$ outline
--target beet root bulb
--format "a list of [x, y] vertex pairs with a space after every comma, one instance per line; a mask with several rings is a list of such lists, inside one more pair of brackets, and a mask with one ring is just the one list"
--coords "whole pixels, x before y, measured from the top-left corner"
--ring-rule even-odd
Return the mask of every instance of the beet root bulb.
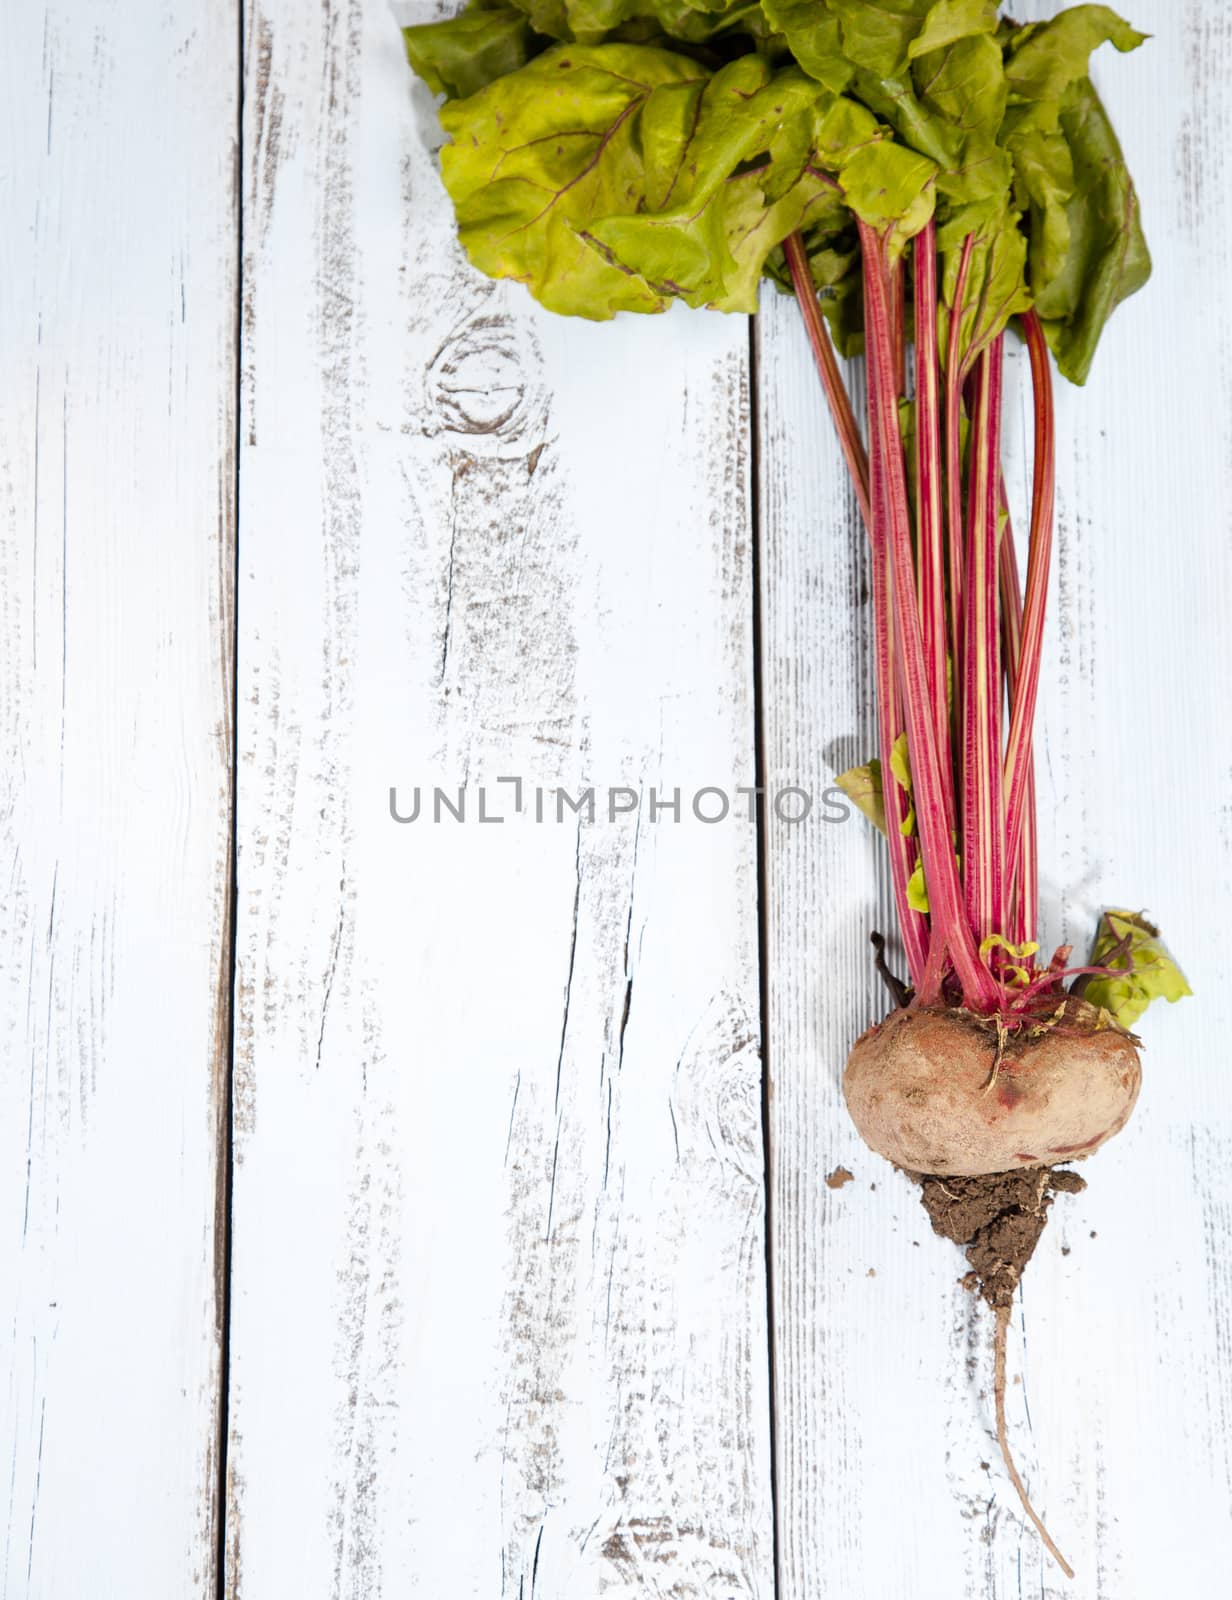
[[873, 1150], [907, 1171], [944, 1176], [977, 1176], [1079, 1159], [1094, 1152], [1126, 1125], [1138, 1095], [1142, 1073], [1134, 1040], [1114, 1027], [1098, 1027], [1095, 1009], [1072, 1001], [1065, 1021], [1033, 1037], [1021, 1032], [998, 1037], [997, 1029], [956, 1010], [900, 1009], [859, 1038], [849, 1057], [842, 1082], [848, 1109], [862, 1137]]

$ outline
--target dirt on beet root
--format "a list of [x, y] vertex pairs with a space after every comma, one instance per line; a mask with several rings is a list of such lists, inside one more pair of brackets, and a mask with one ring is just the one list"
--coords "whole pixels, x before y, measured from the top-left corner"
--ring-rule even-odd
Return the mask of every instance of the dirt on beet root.
[[1085, 1180], [1072, 1170], [1044, 1167], [972, 1177], [921, 1176], [921, 1200], [936, 1233], [964, 1247], [971, 1270], [964, 1281], [995, 1310], [1007, 1308], [1043, 1231], [1055, 1194], [1081, 1192], [1086, 1186]]

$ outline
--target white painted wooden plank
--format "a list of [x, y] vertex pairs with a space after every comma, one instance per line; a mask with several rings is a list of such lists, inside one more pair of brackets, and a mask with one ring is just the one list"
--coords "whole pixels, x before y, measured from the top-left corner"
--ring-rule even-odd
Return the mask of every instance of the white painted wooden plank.
[[[461, 265], [435, 167], [434, 108], [407, 75], [398, 34], [382, 7], [329, 4], [311, 16], [283, 0], [253, 7], [246, 21], [244, 394], [241, 471], [240, 842], [229, 1594], [251, 1600], [296, 1596], [772, 1595], [754, 829], [746, 819], [706, 825], [689, 815], [695, 790], [753, 785], [747, 323], [687, 314], [597, 327], [540, 315], [521, 289], [493, 287]], [[556, 817], [554, 789], [599, 791], [596, 820]], [[465, 792], [466, 822], [432, 821], [432, 785]], [[639, 811], [607, 819], [609, 787], [640, 797]], [[421, 787], [420, 820], [392, 822], [388, 794], [407, 812]], [[681, 789], [682, 821], [649, 809]]]
[[[1188, 967], [1198, 998], [1144, 1020], [1146, 1088], [1133, 1126], [1088, 1167], [1089, 1192], [1059, 1204], [1028, 1276], [1010, 1353], [1012, 1428], [1031, 1487], [1079, 1577], [1070, 1587], [1043, 1558], [998, 1464], [991, 1429], [989, 1325], [955, 1284], [962, 1258], [930, 1232], [908, 1183], [861, 1147], [842, 1110], [838, 1076], [851, 1038], [885, 1008], [868, 965], [867, 929], [889, 919], [879, 849], [861, 823], [770, 834], [769, 876], [774, 1265], [777, 1292], [778, 1474], [783, 1600], [858, 1595], [925, 1600], [1032, 1593], [1140, 1600], [1166, 1592], [1218, 1593], [1232, 1559], [1230, 1441], [1232, 1290], [1226, 1247], [1232, 1160], [1232, 1091], [1212, 1032], [1232, 856], [1228, 803], [1227, 622], [1232, 583], [1229, 516], [1232, 346], [1223, 310], [1232, 240], [1228, 129], [1232, 111], [1232, 5], [1138, 0], [1131, 17], [1155, 37], [1138, 55], [1097, 62], [1097, 72], [1137, 179], [1156, 264], [1154, 283], [1114, 318], [1087, 389], [1060, 393], [1059, 542], [1042, 702], [1041, 813], [1047, 934], [1085, 942], [1103, 903], [1148, 906]], [[770, 296], [760, 331], [768, 780], [817, 783], [874, 748], [863, 548], [793, 307]], [[1010, 397], [1010, 482], [1021, 498], [1026, 466], [1025, 375], [1015, 360]], [[821, 1178], [842, 1160], [858, 1181], [832, 1193]]]
[[214, 1588], [219, 1375], [217, 1184], [227, 1053], [235, 301], [236, 14], [231, 6], [149, 0], [134, 4], [50, 2], [6, 7], [0, 85], [3, 126], [0, 331], [6, 374], [0, 404], [0, 1294], [0, 1591], [6, 1597], [124, 1596], [128, 1600], [211, 1594]]

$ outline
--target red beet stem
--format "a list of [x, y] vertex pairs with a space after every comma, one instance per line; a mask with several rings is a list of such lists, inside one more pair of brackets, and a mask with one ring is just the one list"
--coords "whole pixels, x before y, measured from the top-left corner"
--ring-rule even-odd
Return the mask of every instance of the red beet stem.
[[939, 371], [937, 339], [937, 263], [935, 229], [931, 220], [916, 240], [914, 258], [914, 316], [916, 351], [916, 449], [915, 500], [921, 621], [930, 699], [937, 736], [939, 758], [943, 771], [951, 768], [950, 722], [946, 625], [945, 563], [942, 493], [942, 461], [938, 387]]
[[1005, 840], [1001, 734], [1002, 691], [998, 602], [998, 516], [1000, 493], [1000, 428], [1003, 342], [999, 335], [978, 358], [971, 432], [967, 524], [965, 672], [963, 690], [962, 825], [966, 917], [979, 942], [1005, 931], [1005, 895], [1003, 852]]
[[[1006, 865], [1010, 897], [1007, 913], [1008, 938], [1019, 946], [1038, 937], [1038, 853], [1034, 755], [1029, 749], [1023, 804], [1023, 817], [1017, 853]], [[1000, 503], [1005, 522], [1000, 543], [1000, 578], [1003, 633], [1003, 658], [1008, 700], [1012, 707], [1016, 689], [1022, 646], [1023, 600], [1013, 533], [1003, 481]]]
[[784, 251], [818, 371], [835, 425], [865, 525], [871, 528], [871, 514], [868, 460], [851, 403], [841, 377], [833, 348], [818, 302], [804, 246], [799, 233], [793, 233], [784, 242]]
[[[869, 372], [869, 435], [874, 465], [874, 488], [883, 492], [874, 496], [874, 528], [880, 521], [887, 547], [896, 674], [905, 718], [916, 816], [934, 936], [945, 940], [963, 991], [980, 1009], [992, 1009], [1000, 993], [981, 957], [964, 913], [949, 817], [955, 814], [950, 775], [941, 769], [930, 703], [916, 587], [903, 453], [894, 385], [896, 356], [890, 308], [885, 243], [869, 224], [859, 221], [864, 277], [866, 338]], [[888, 774], [883, 773], [883, 789], [887, 794], [893, 786]], [[882, 701], [883, 721], [890, 708]]]
[[[1013, 697], [1004, 771], [1006, 855], [1011, 862], [1017, 854], [1028, 811], [1032, 813], [1030, 828], [1034, 831], [1034, 795], [1027, 791], [1031, 762], [1032, 729], [1038, 693], [1044, 621], [1052, 545], [1055, 495], [1055, 416], [1050, 365], [1042, 323], [1033, 309], [1022, 318], [1031, 367], [1034, 401], [1035, 441], [1034, 474], [1020, 665]], [[1034, 927], [1034, 917], [1026, 925]]]
[[[795, 233], [784, 244], [785, 255], [815, 360], [870, 540], [882, 791], [896, 907], [912, 981], [929, 1004], [942, 999], [952, 970], [964, 1003], [976, 1011], [1013, 1010], [1018, 999], [998, 981], [1006, 956], [980, 952], [983, 942], [997, 935], [1020, 947], [1034, 941], [1038, 916], [1037, 822], [1031, 727], [1037, 698], [1055, 497], [1055, 424], [1049, 363], [1042, 327], [1034, 311], [1023, 316], [1035, 402], [1035, 458], [1025, 600], [1020, 583], [1000, 465], [1003, 335], [964, 350], [962, 337], [975, 240], [964, 240], [954, 287], [944, 372], [938, 336], [937, 242], [932, 221], [913, 240], [915, 460], [910, 500], [898, 406], [905, 390], [905, 259], [884, 235], [860, 221], [868, 384], [868, 448], [866, 452], [818, 301], [803, 240]], [[911, 775], [910, 794], [892, 775], [895, 745], [905, 731]], [[929, 909], [927, 916], [911, 908], [911, 879], [921, 861]], [[1024, 956], [1032, 993], [1052, 980]], [[970, 411], [964, 496], [964, 394]], [[915, 837], [903, 833], [914, 806]]]

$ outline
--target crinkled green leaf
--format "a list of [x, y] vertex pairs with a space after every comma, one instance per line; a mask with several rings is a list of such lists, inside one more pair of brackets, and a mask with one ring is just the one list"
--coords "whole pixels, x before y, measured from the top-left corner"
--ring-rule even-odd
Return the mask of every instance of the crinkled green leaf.
[[671, 39], [691, 44], [700, 44], [739, 29], [749, 45], [768, 36], [770, 28], [756, 0], [722, 0], [703, 9], [684, 0], [641, 0], [636, 14], [608, 36], [622, 42], [660, 42], [659, 36], [665, 34]]
[[899, 245], [920, 231], [933, 215], [935, 197], [936, 163], [895, 143], [886, 141], [860, 147], [844, 162], [839, 171], [839, 183], [850, 207], [863, 221], [878, 229], [893, 226]]
[[766, 149], [766, 161], [761, 163], [758, 182], [768, 202], [779, 199], [795, 185], [812, 161], [814, 133], [817, 121], [816, 101], [797, 114], [786, 116], [771, 136]]
[[886, 135], [876, 117], [866, 107], [847, 97], [838, 97], [826, 103], [819, 103], [812, 138], [812, 143], [819, 165], [835, 173], [857, 150], [882, 141]]
[[[970, 36], [993, 33], [996, 26], [996, 0], [823, 0], [774, 0], [780, 13], [789, 7], [794, 25], [782, 27], [800, 64], [810, 71], [814, 70], [797, 45], [797, 39], [809, 38], [829, 73], [838, 78], [842, 70], [834, 65], [836, 56], [862, 72], [883, 79], [902, 77], [912, 59]], [[840, 92], [846, 83], [824, 79], [828, 86]], [[838, 22], [837, 39], [832, 21]]]
[[[927, 222], [933, 211], [936, 164], [895, 142], [868, 108], [845, 96], [818, 102], [811, 154], [818, 169], [835, 175], [840, 193], [850, 210], [877, 229], [893, 229], [892, 248], [897, 250]], [[805, 240], [810, 256], [820, 246], [829, 246], [834, 229]], [[823, 307], [832, 318], [839, 296], [822, 296]], [[835, 329], [841, 348], [847, 349], [841, 334]]]
[[1011, 168], [1007, 153], [998, 146], [997, 137], [1005, 110], [1007, 93], [1000, 49], [991, 37], [967, 36], [919, 57], [902, 77], [880, 78], [864, 71], [856, 74], [853, 91], [884, 120], [907, 146], [938, 164], [937, 190], [956, 204], [1003, 194], [1010, 182]]
[[807, 173], [784, 195], [770, 203], [761, 189], [759, 174], [748, 174], [729, 181], [724, 202], [727, 245], [733, 264], [722, 293], [708, 302], [716, 310], [753, 313], [757, 310], [759, 284], [769, 255], [791, 232], [808, 227], [814, 219], [824, 218], [823, 227], [839, 227], [846, 221], [846, 213], [838, 191]]
[[536, 32], [554, 39], [565, 41], [573, 39], [569, 16], [569, 9], [565, 0], [513, 0], [514, 4], [526, 14]]
[[861, 71], [854, 80], [853, 93], [893, 130], [904, 144], [935, 162], [942, 172], [959, 162], [963, 136], [921, 102], [910, 75], [883, 78]]
[[843, 52], [852, 63], [871, 72], [888, 77], [900, 73], [906, 65], [910, 46], [920, 33], [934, 0], [828, 0], [829, 7], [840, 20]]
[[[935, 215], [941, 264], [940, 330], [944, 357], [959, 257], [965, 236], [975, 239], [958, 349], [965, 364], [1034, 301], [1063, 374], [1082, 382], [1107, 315], [1150, 271], [1133, 192], [1112, 129], [1086, 76], [1089, 53], [1104, 41], [1131, 50], [1144, 38], [1105, 5], [1079, 5], [1042, 24], [998, 22], [994, 0], [537, 0], [474, 0], [459, 19], [406, 30], [408, 56], [431, 87], [453, 98], [442, 119], [452, 138], [441, 159], [467, 253], [481, 271], [520, 279], [550, 309], [601, 319], [621, 310], [656, 311], [675, 299], [737, 312], [754, 310], [761, 275], [790, 287], [780, 241], [799, 230], [835, 344], [848, 356], [863, 348], [863, 294], [854, 216], [886, 235], [892, 257]], [[548, 36], [568, 42], [539, 56]]]
[[[1161, 998], [1174, 1002], [1193, 993], [1188, 982], [1159, 937], [1159, 930], [1140, 914], [1111, 910], [1102, 914], [1090, 959], [1091, 966], [1109, 966], [1125, 970], [1125, 977], [1095, 976], [1088, 982], [1084, 996], [1089, 1002], [1107, 1010], [1122, 1027], [1131, 1028], [1152, 1001]], [[1128, 949], [1113, 955], [1128, 937]]]
[[992, 142], [1004, 117], [1008, 92], [999, 48], [990, 37], [978, 36], [960, 39], [919, 59], [913, 69], [913, 76], [923, 104], [968, 138], [975, 136]]
[[515, 4], [526, 13], [536, 31], [563, 41], [574, 41], [584, 44], [597, 44], [612, 30], [650, 8], [640, 0], [514, 0]]
[[752, 33], [761, 32], [758, 5], [747, 0], [649, 0], [511, 0], [530, 20], [535, 31], [561, 41], [594, 44], [601, 42], [643, 42], [660, 32], [687, 42], [701, 42], [740, 23]]
[[912, 41], [907, 50], [909, 60], [967, 38], [980, 35], [994, 35], [997, 27], [997, 0], [937, 0], [928, 13], [921, 30]]
[[1010, 181], [1011, 167], [1008, 156], [996, 142], [1008, 99], [1000, 49], [991, 38], [983, 35], [960, 39], [945, 48], [922, 57], [914, 64], [913, 75], [923, 108], [931, 120], [946, 127], [953, 150], [938, 179], [939, 190], [955, 203], [970, 202], [1005, 193]]
[[833, 93], [842, 94], [851, 80], [855, 68], [843, 51], [839, 20], [825, 0], [762, 0], [762, 9], [772, 27], [784, 36], [795, 59], [803, 69]]
[[536, 51], [536, 40], [526, 16], [511, 5], [489, 9], [469, 8], [456, 17], [423, 25], [402, 28], [407, 57], [413, 69], [435, 93], [444, 93], [452, 98], [470, 96], [493, 81], [519, 69]]
[[1074, 192], [1074, 169], [1069, 144], [1058, 128], [1057, 132], [1049, 132], [1037, 126], [1027, 125], [1009, 135], [1007, 144], [1013, 160], [1016, 178], [1021, 190], [1021, 203], [1026, 207], [1030, 230], [1029, 271], [1032, 283], [1043, 288], [1058, 278], [1063, 269], [1070, 242], [1068, 207]]
[[727, 65], [702, 85], [667, 88], [649, 97], [641, 116], [641, 135], [646, 168], [646, 209], [595, 220], [585, 232], [612, 259], [647, 282], [694, 305], [715, 304], [725, 309], [755, 311], [757, 285], [765, 255], [797, 226], [820, 188], [816, 180], [799, 181], [794, 158], [808, 153], [793, 150], [792, 187], [768, 208], [760, 172], [738, 173], [744, 163], [767, 151], [783, 121], [798, 121], [824, 91], [798, 68], [775, 74], [764, 57], [745, 56]]
[[559, 45], [469, 98], [446, 104], [440, 118], [452, 141], [442, 150], [442, 173], [457, 210], [460, 239], [472, 262], [489, 276], [518, 278], [548, 309], [600, 320], [620, 310], [655, 311], [665, 308], [667, 296], [636, 274], [603, 258], [581, 235], [596, 219], [633, 214], [646, 202], [646, 171], [639, 134], [640, 114], [657, 89], [687, 99], [688, 87], [709, 77], [704, 68], [684, 56], [651, 47], [612, 44], [589, 47]]
[[1011, 317], [1027, 309], [1031, 303], [1026, 281], [1027, 241], [1019, 226], [1019, 213], [1003, 200], [997, 209], [985, 201], [953, 209], [936, 236], [942, 263], [942, 352], [948, 349], [949, 319], [953, 312], [963, 245], [969, 235], [973, 241], [963, 303], [959, 357], [962, 363], [970, 363], [1007, 325]]
[[1055, 247], [1061, 231], [1054, 222], [1054, 250], [1033, 255], [1031, 269], [1035, 302], [1061, 373], [1077, 384], [1085, 383], [1102, 330], [1117, 305], [1142, 286], [1150, 276], [1151, 260], [1142, 228], [1138, 198], [1113, 128], [1091, 83], [1084, 79], [1071, 87], [1061, 108], [1061, 127], [1073, 162], [1073, 191], [1064, 207], [1068, 232], [1063, 257]]
[[848, 770], [836, 778], [836, 784], [861, 812], [883, 834], [887, 833], [881, 765], [879, 758], [872, 758], [868, 763]]
[[1087, 76], [1091, 51], [1109, 41], [1121, 52], [1133, 51], [1149, 37], [1134, 29], [1106, 5], [1083, 4], [1069, 8], [1050, 21], [1024, 29], [1011, 44], [1005, 66], [1010, 89], [1017, 97], [1028, 100], [1059, 100], [1072, 85]]

